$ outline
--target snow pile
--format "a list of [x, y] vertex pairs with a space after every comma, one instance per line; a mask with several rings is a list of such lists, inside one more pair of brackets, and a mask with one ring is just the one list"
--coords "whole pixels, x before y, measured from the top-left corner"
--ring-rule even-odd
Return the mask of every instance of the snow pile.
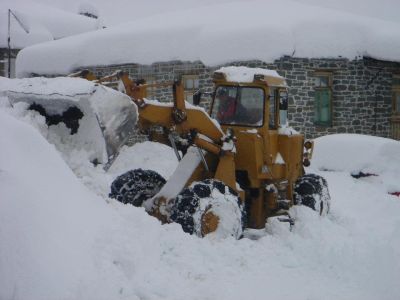
[[24, 3], [24, 1], [20, 1], [2, 0], [0, 7], [0, 48], [7, 48], [8, 24], [8, 9], [11, 9], [14, 15], [19, 19], [20, 23], [11, 15], [11, 34], [11, 47], [19, 49], [35, 44], [95, 30], [99, 28], [99, 21], [94, 19], [71, 13], [46, 5], [41, 5], [32, 1], [28, 3]]
[[94, 82], [79, 78], [59, 77], [50, 79], [48, 78], [38, 77], [26, 79], [11, 79], [0, 77], [0, 91], [6, 91], [10, 93], [22, 93], [38, 95], [45, 95], [49, 96], [54, 95], [61, 95], [67, 97], [72, 101], [76, 101], [75, 96], [82, 94], [84, 95], [93, 93], [95, 84]]
[[312, 167], [320, 170], [345, 172], [356, 176], [360, 174], [370, 175], [364, 180], [381, 182], [382, 188], [386, 188], [387, 192], [391, 193], [400, 191], [400, 181], [398, 176], [400, 168], [400, 161], [398, 156], [400, 152], [400, 142], [391, 139], [353, 134], [337, 134], [335, 135], [330, 135], [315, 139], [315, 153], [312, 159]]
[[[0, 110], [0, 142], [2, 146], [2, 154], [0, 158], [0, 186], [1, 190], [0, 207], [0, 240], [0, 299], [122, 299], [128, 297], [135, 300], [136, 284], [131, 285], [128, 280], [144, 274], [146, 268], [153, 265], [151, 256], [155, 257], [154, 252], [150, 250], [155, 244], [147, 238], [142, 239], [139, 231], [129, 224], [130, 219], [142, 224], [140, 231], [144, 229], [150, 234], [160, 227], [155, 219], [150, 218], [142, 210], [122, 207], [117, 203], [108, 206], [103, 198], [96, 196], [81, 184], [54, 148], [29, 125], [22, 123]], [[149, 259], [138, 255], [144, 247]], [[133, 261], [129, 256], [137, 256]], [[160, 232], [168, 230], [162, 227]], [[175, 232], [181, 234], [176, 227]]]
[[[63, 0], [18, 0], [19, 3], [24, 3], [25, 6], [30, 6], [32, 2], [59, 8], [70, 12], [75, 13], [82, 3], [86, 4], [90, 4], [96, 8], [104, 20], [107, 26], [127, 22], [132, 20], [132, 11], [140, 11], [140, 14], [135, 14], [133, 18], [144, 18], [153, 15], [167, 12], [182, 11], [189, 9], [194, 9], [212, 4], [221, 3], [238, 2], [240, 1], [245, 2], [249, 0], [171, 0], [167, 1], [161, 0], [150, 0], [146, 1], [136, 0], [119, 0], [117, 5], [113, 2], [106, 0], [73, 0], [67, 1]], [[383, 0], [379, 1], [371, 0], [353, 0], [350, 2], [346, 0], [327, 0], [323, 1], [317, 0], [295, 0], [296, 2], [350, 12], [356, 14], [390, 21], [399, 22], [397, 11], [400, 9], [398, 0]]]
[[[110, 173], [120, 174], [124, 173], [132, 169], [132, 165], [136, 168], [148, 169], [157, 171], [162, 176], [167, 179], [172, 175], [178, 162], [175, 154], [171, 147], [161, 144], [153, 142], [145, 142], [141, 143], [137, 143], [131, 147], [123, 146], [121, 149], [117, 159], [113, 164], [109, 170]], [[162, 156], [159, 159], [153, 159], [158, 156]]]
[[85, 66], [131, 63], [149, 64], [159, 61], [169, 61], [173, 60], [194, 61], [199, 60], [210, 66], [228, 63], [233, 61], [258, 59], [268, 62], [286, 55], [297, 57], [345, 57], [351, 59], [364, 55], [387, 60], [399, 61], [400, 35], [399, 24], [316, 6], [311, 6], [287, 0], [275, 1], [243, 1], [212, 5], [151, 16], [102, 30], [30, 47], [23, 50], [17, 58], [17, 76], [26, 76], [32, 73], [45, 74], [64, 74]]
[[[110, 282], [101, 283], [100, 278], [93, 278], [92, 274], [96, 272], [96, 264], [92, 249], [110, 224], [99, 222], [110, 214], [103, 200], [94, 196], [89, 190], [85, 189], [74, 175], [65, 165], [59, 154], [31, 127], [18, 121], [1, 111], [0, 119], [2, 154], [0, 158], [0, 178], [2, 195], [0, 202], [1, 211], [0, 226], [0, 234], [2, 242], [0, 248], [0, 299], [40, 299], [71, 298], [80, 293], [79, 280], [100, 284], [104, 287], [109, 286]], [[95, 214], [97, 222], [92, 221]], [[99, 295], [104, 294], [104, 289]], [[93, 215], [89, 216], [89, 210]]]
[[[75, 151], [84, 150], [88, 155], [87, 159], [91, 161], [106, 162], [116, 154], [119, 148], [126, 140], [130, 131], [135, 126], [137, 119], [137, 109], [128, 96], [108, 88], [83, 79], [75, 78], [50, 78], [14, 79], [0, 78], [0, 95], [7, 96], [11, 105], [17, 106], [21, 114], [32, 106], [39, 106], [50, 116], [66, 116], [71, 108], [77, 108], [81, 115], [70, 122], [77, 122], [79, 127], [75, 133], [72, 124], [69, 129], [67, 123], [59, 122], [50, 126], [50, 130], [43, 135], [56, 145], [62, 153], [69, 153]], [[46, 124], [43, 119], [42, 125]]]
[[[238, 0], [171, 0], [167, 1], [161, 0], [151, 0], [147, 1], [135, 0], [118, 0], [118, 6], [113, 2], [106, 0], [71, 0], [67, 1], [63, 0], [14, 0], [12, 4], [18, 3], [19, 7], [31, 7], [37, 5], [45, 6], [50, 9], [53, 8], [74, 14], [78, 13], [87, 12], [90, 14], [100, 16], [106, 26], [110, 26], [123, 23], [161, 13], [187, 10], [209, 5], [211, 4], [232, 2]], [[139, 13], [131, 13], [133, 12], [141, 12]]]

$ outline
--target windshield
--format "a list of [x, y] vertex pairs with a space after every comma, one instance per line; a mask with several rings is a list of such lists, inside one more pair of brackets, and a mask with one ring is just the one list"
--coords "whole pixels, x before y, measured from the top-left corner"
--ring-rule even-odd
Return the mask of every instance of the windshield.
[[262, 126], [263, 122], [264, 100], [264, 91], [262, 88], [250, 87], [242, 87], [220, 86], [216, 89], [216, 94], [211, 112], [211, 116], [217, 120], [221, 124], [252, 126]]

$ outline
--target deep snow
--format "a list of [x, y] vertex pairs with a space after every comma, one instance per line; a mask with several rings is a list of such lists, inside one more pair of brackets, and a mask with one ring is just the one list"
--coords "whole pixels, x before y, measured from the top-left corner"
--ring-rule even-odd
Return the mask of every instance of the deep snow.
[[127, 23], [116, 25], [103, 30], [83, 34], [26, 48], [19, 53], [17, 60], [17, 73], [19, 77], [28, 76], [32, 73], [41, 74], [67, 74], [78, 68], [89, 66], [134, 63], [147, 64], [177, 60], [188, 61], [201, 61], [208, 66], [216, 66], [235, 61], [259, 59], [268, 63], [285, 55], [297, 57], [327, 58], [338, 57], [353, 59], [364, 56], [391, 61], [400, 61], [399, 53], [400, 43], [399, 23], [360, 15], [329, 8], [306, 4], [288, 0], [258, 1], [253, 0], [211, 4], [207, 6], [194, 7], [183, 10], [170, 11], [135, 19]]
[[[177, 224], [163, 225], [139, 208], [121, 204], [106, 197], [111, 180], [126, 170], [139, 167], [154, 169], [166, 177], [170, 176], [177, 163], [172, 150], [165, 146], [148, 142], [124, 149], [109, 172], [105, 173], [101, 166], [93, 167], [82, 153], [61, 153], [44, 139], [48, 130], [43, 119], [36, 113], [10, 107], [8, 100], [3, 97], [0, 101], [0, 242], [0, 299], [247, 299], [398, 299], [400, 295], [398, 280], [400, 276], [400, 198], [389, 195], [381, 180], [355, 179], [349, 174], [367, 168], [383, 179], [387, 176], [400, 179], [399, 159], [397, 150], [399, 142], [373, 137], [338, 135], [317, 139], [315, 147], [315, 165], [307, 171], [321, 173], [328, 181], [332, 198], [331, 214], [323, 219], [304, 206], [292, 208], [291, 213], [297, 221], [291, 232], [279, 223], [269, 222], [264, 230], [253, 233], [259, 240], [245, 238], [240, 240], [207, 238], [201, 239], [185, 234]], [[366, 142], [371, 150], [360, 153], [359, 148], [364, 149]]]
[[40, 77], [24, 79], [11, 79], [0, 77], [0, 96], [7, 96], [10, 103], [18, 109], [25, 109], [31, 105], [41, 105], [47, 115], [62, 117], [71, 107], [77, 109], [82, 113], [82, 117], [79, 121], [79, 130], [76, 134], [70, 135], [71, 129], [66, 127], [64, 122], [60, 122], [45, 134], [48, 140], [57, 145], [59, 150], [64, 153], [81, 150], [87, 153], [86, 157], [91, 161], [97, 160], [102, 163], [106, 163], [114, 157], [121, 145], [125, 143], [137, 120], [137, 107], [128, 96], [103, 85], [96, 84], [85, 79], [60, 77], [56, 78], [44, 78]]
[[[67, 1], [63, 0], [15, 0], [12, 2], [22, 4], [28, 7], [35, 3], [64, 10], [73, 13], [77, 13], [82, 5], [91, 5], [101, 18], [106, 26], [110, 26], [130, 21], [134, 19], [142, 18], [161, 13], [190, 9], [217, 4], [233, 2], [245, 2], [249, 0], [171, 0], [167, 1], [161, 0], [150, 0], [146, 1], [136, 0], [118, 0], [118, 5], [107, 0], [71, 0]], [[317, 6], [330, 8], [389, 21], [400, 22], [397, 12], [400, 7], [398, 0], [383, 0], [379, 1], [371, 0], [326, 0], [322, 1], [318, 0], [294, 0], [297, 2]]]

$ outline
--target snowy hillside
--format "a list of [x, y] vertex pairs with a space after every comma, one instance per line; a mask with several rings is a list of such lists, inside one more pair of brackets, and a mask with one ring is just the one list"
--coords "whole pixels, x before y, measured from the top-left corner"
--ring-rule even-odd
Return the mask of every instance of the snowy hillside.
[[[184, 233], [177, 224], [163, 225], [139, 208], [121, 204], [107, 197], [110, 183], [116, 176], [129, 169], [140, 168], [154, 169], [166, 177], [170, 176], [177, 163], [172, 150], [165, 146], [148, 142], [124, 149], [108, 173], [86, 161], [85, 152], [58, 152], [62, 145], [50, 145], [46, 139], [50, 131], [42, 117], [18, 103], [11, 107], [7, 98], [0, 96], [0, 299], [39, 300], [50, 299], [227, 299], [363, 299], [399, 299], [400, 257], [400, 198], [389, 194], [400, 189], [398, 182], [400, 175], [399, 142], [374, 137], [338, 135], [316, 139], [314, 168], [307, 171], [321, 173], [328, 181], [332, 198], [331, 215], [322, 218], [306, 207], [295, 207], [290, 210], [297, 223], [291, 232], [282, 224], [268, 223], [266, 229], [256, 233], [259, 239], [201, 239]], [[378, 175], [356, 179], [350, 174], [359, 171], [369, 172]], [[390, 188], [386, 185], [391, 177]]]
[[43, 74], [67, 74], [77, 68], [87, 66], [131, 63], [150, 64], [155, 62], [176, 60], [191, 61], [199, 60], [210, 66], [228, 63], [232, 61], [258, 59], [269, 62], [286, 55], [297, 57], [327, 58], [340, 57], [352, 59], [362, 56], [369, 56], [374, 58], [395, 61], [400, 61], [398, 50], [400, 46], [400, 23], [387, 21], [325, 7], [317, 6], [287, 0], [230, 2], [166, 12], [146, 17], [140, 17], [130, 22], [118, 25], [99, 31], [88, 33], [30, 47], [20, 52], [17, 59], [17, 72], [19, 77], [27, 76], [32, 73]]

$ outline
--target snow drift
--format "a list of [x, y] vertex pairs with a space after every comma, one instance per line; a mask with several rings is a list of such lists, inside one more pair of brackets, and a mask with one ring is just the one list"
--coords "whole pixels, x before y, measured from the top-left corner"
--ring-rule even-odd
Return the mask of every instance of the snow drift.
[[317, 150], [312, 161], [312, 167], [324, 171], [328, 171], [345, 172], [356, 177], [360, 174], [366, 175], [364, 180], [379, 182], [382, 189], [384, 189], [389, 193], [400, 192], [400, 179], [398, 176], [400, 168], [400, 161], [398, 157], [400, 152], [400, 142], [391, 139], [353, 134], [336, 134], [326, 136], [316, 139], [315, 146]]
[[[398, 282], [400, 271], [400, 202], [398, 197], [389, 195], [379, 180], [356, 179], [351, 176], [348, 168], [327, 171], [326, 166], [333, 166], [335, 159], [332, 154], [335, 144], [347, 144], [346, 137], [341, 135], [316, 139], [314, 171], [327, 178], [332, 198], [331, 214], [324, 219], [307, 207], [293, 207], [290, 212], [297, 222], [291, 232], [279, 222], [267, 222], [266, 229], [247, 235], [258, 239], [199, 239], [184, 233], [178, 224], [162, 225], [140, 208], [121, 204], [107, 197], [110, 181], [127, 169], [154, 168], [165, 176], [170, 176], [177, 163], [172, 149], [149, 141], [130, 148], [124, 147], [109, 173], [89, 163], [78, 163], [84, 155], [80, 152], [62, 153], [69, 165], [64, 162], [56, 147], [50, 145], [38, 131], [45, 135], [49, 129], [37, 112], [30, 112], [20, 105], [10, 106], [7, 98], [0, 97], [0, 286], [0, 299], [34, 300], [59, 299], [225, 299], [265, 299], [266, 295], [274, 299], [399, 299]], [[394, 149], [399, 142], [393, 142], [393, 146], [384, 146], [389, 140], [370, 137], [353, 138], [354, 149], [365, 141], [378, 149], [377, 155], [366, 156], [360, 166], [380, 156], [385, 166], [399, 164], [399, 156], [385, 156], [379, 150]], [[350, 146], [345, 153], [349, 160], [355, 160], [360, 154]], [[400, 169], [393, 168], [393, 178], [400, 178]], [[379, 174], [384, 174], [387, 168], [382, 168]]]
[[[69, 148], [65, 152], [82, 149], [88, 153], [88, 160], [105, 163], [114, 158], [121, 146], [126, 142], [128, 135], [133, 129], [138, 118], [136, 106], [129, 97], [110, 88], [79, 78], [50, 78], [14, 79], [0, 78], [0, 95], [7, 96], [12, 105], [19, 103], [35, 109], [46, 115], [47, 121], [52, 129], [49, 133], [49, 139], [59, 139], [63, 142], [56, 143], [61, 151], [63, 145]], [[49, 124], [48, 117], [53, 119]]]

